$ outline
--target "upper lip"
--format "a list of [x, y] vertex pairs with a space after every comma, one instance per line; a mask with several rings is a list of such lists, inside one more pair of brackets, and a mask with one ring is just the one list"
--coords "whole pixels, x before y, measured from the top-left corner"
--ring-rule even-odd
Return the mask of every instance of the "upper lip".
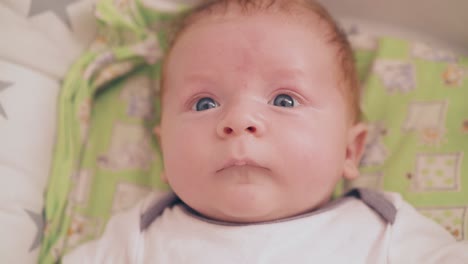
[[234, 159], [229, 159], [222, 167], [222, 168], [218, 170], [218, 172], [231, 167], [240, 166], [252, 166], [254, 167], [265, 168], [262, 166], [257, 162], [256, 161], [249, 158], [243, 158], [239, 159], [233, 158]]

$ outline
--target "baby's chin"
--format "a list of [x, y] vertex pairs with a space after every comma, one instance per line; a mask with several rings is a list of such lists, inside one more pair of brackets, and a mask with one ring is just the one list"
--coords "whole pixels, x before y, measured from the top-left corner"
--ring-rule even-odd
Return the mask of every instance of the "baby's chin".
[[239, 186], [234, 190], [225, 190], [225, 195], [206, 205], [206, 207], [201, 206], [197, 211], [207, 218], [219, 221], [235, 223], [250, 223], [265, 222], [275, 220], [286, 217], [288, 213], [283, 210], [284, 206], [280, 198], [254, 185], [250, 186], [246, 185], [247, 186]]
[[299, 199], [299, 201], [295, 200], [290, 194], [286, 194], [274, 188], [264, 188], [267, 186], [252, 184], [247, 184], [225, 189], [217, 193], [217, 197], [206, 201], [198, 200], [199, 203], [192, 208], [206, 218], [213, 220], [231, 223], [258, 223], [282, 220], [315, 210], [320, 207], [331, 198], [316, 199], [312, 197]]

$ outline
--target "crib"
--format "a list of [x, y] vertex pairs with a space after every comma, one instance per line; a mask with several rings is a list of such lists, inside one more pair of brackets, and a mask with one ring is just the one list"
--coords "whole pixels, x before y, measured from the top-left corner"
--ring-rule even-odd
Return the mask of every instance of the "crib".
[[[160, 181], [161, 155], [149, 128], [158, 122], [158, 58], [150, 56], [159, 35], [148, 35], [144, 28], [129, 35], [109, 28], [122, 24], [118, 18], [108, 20], [104, 9], [121, 14], [133, 13], [135, 6], [147, 8], [144, 15], [155, 19], [134, 20], [152, 24], [151, 30], [162, 32], [169, 13], [174, 12], [183, 4], [190, 4], [194, 0], [61, 0], [1, 0], [0, 5], [0, 175], [0, 224], [0, 263], [54, 263], [64, 254], [78, 245], [100, 236], [110, 216], [129, 208], [151, 192], [167, 190], [167, 186]], [[355, 186], [399, 192], [422, 213], [444, 226], [459, 240], [468, 240], [468, 165], [464, 157], [468, 147], [468, 107], [465, 101], [468, 96], [468, 34], [466, 13], [468, 2], [461, 0], [439, 1], [434, 0], [392, 1], [348, 0], [320, 0], [338, 20], [353, 45], [363, 89], [362, 99], [363, 117], [369, 124], [370, 133], [361, 167], [361, 176], [357, 181], [342, 183], [336, 192], [342, 192]], [[81, 81], [79, 74], [94, 77], [92, 85]], [[117, 60], [109, 63], [109, 50], [119, 55]], [[101, 7], [103, 11], [96, 18], [95, 11]], [[105, 9], [106, 4], [114, 9]]]

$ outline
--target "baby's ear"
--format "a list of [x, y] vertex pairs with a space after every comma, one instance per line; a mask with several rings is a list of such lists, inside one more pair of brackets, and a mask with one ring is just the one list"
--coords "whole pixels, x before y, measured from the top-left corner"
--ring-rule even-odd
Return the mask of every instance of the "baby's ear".
[[359, 168], [358, 170], [359, 163], [363, 154], [367, 136], [367, 130], [368, 132], [367, 126], [363, 123], [359, 123], [354, 125], [349, 129], [348, 134], [348, 139], [346, 152], [346, 156], [344, 164], [343, 173], [343, 177], [346, 179], [356, 179], [359, 175]]

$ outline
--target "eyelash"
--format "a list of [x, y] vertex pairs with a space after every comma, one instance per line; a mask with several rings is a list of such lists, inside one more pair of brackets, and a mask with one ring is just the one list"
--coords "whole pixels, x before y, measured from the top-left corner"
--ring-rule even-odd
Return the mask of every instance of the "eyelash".
[[287, 95], [291, 97], [300, 105], [304, 104], [305, 100], [304, 97], [303, 97], [296, 92], [293, 91], [289, 89], [278, 89], [280, 90], [276, 90], [273, 94], [273, 96], [269, 96], [272, 98], [268, 101], [270, 102], [274, 100], [277, 96], [283, 94]]
[[219, 102], [219, 101], [216, 97], [211, 94], [205, 93], [198, 93], [200, 94], [195, 94], [191, 99], [187, 101], [185, 108], [191, 110], [193, 110], [193, 108], [199, 100], [203, 99], [204, 98], [212, 98], [215, 102]]
[[[287, 95], [293, 98], [294, 101], [298, 103], [296, 107], [302, 105], [305, 101], [305, 99], [296, 92], [293, 91], [289, 89], [280, 89], [275, 91], [267, 102], [269, 104], [274, 101], [276, 97], [282, 94]], [[196, 104], [199, 100], [206, 97], [211, 98], [220, 105], [219, 101], [216, 97], [211, 94], [203, 93], [199, 93], [201, 94], [196, 94], [193, 98], [187, 102], [186, 108], [192, 110]]]

